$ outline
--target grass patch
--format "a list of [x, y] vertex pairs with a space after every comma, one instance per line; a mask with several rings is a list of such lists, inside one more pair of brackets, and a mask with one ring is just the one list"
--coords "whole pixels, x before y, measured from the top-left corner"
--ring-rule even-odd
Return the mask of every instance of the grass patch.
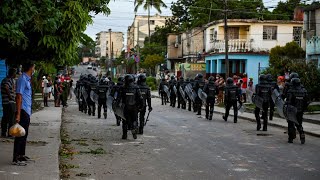
[[320, 105], [309, 105], [307, 109], [308, 112], [320, 111]]
[[77, 174], [76, 175], [76, 176], [83, 177], [88, 177], [92, 174], [88, 173], [79, 173]]
[[246, 108], [253, 109], [256, 107], [254, 104], [245, 104]]
[[79, 168], [79, 166], [78, 165], [66, 164], [60, 164], [59, 167], [61, 169], [70, 169]]
[[87, 141], [87, 138], [82, 138], [80, 139], [72, 139], [72, 141]]
[[90, 149], [88, 150], [90, 151], [80, 151], [81, 154], [92, 154], [96, 155], [101, 154], [106, 154], [106, 151], [102, 148], [98, 148], [94, 150]]
[[90, 146], [88, 144], [82, 141], [80, 141], [76, 144], [78, 145], [83, 146]]

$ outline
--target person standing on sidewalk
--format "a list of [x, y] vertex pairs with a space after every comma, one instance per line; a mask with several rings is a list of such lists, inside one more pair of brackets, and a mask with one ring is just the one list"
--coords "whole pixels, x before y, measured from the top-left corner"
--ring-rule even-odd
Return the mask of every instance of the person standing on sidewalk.
[[30, 118], [32, 111], [31, 107], [32, 105], [32, 93], [31, 78], [33, 74], [35, 69], [35, 65], [32, 63], [27, 63], [23, 65], [23, 73], [19, 78], [17, 81], [16, 92], [16, 105], [17, 109], [16, 114], [16, 123], [18, 123], [24, 128], [26, 133], [25, 136], [21, 137], [15, 137], [14, 144], [13, 161], [13, 165], [23, 166], [27, 165], [25, 162], [31, 159], [25, 155], [28, 132], [30, 122]]
[[42, 81], [44, 85], [43, 91], [44, 97], [43, 95], [44, 101], [43, 99], [44, 107], [49, 107], [48, 104], [49, 89], [50, 88], [52, 87], [49, 85], [49, 82], [46, 78], [46, 76], [43, 76], [43, 81]]
[[9, 128], [13, 125], [14, 121], [15, 105], [15, 88], [14, 79], [16, 75], [16, 70], [11, 68], [10, 70], [9, 68], [8, 76], [4, 79], [2, 80], [1, 85], [2, 104], [3, 108], [3, 115], [1, 123], [1, 128], [2, 128], [1, 132], [1, 136], [3, 137], [7, 137], [7, 133]]

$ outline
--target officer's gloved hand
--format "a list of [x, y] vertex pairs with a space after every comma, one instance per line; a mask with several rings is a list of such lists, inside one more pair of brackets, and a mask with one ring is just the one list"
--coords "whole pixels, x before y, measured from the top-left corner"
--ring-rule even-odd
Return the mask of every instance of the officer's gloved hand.
[[148, 111], [150, 112], [154, 109], [152, 107], [149, 107]]

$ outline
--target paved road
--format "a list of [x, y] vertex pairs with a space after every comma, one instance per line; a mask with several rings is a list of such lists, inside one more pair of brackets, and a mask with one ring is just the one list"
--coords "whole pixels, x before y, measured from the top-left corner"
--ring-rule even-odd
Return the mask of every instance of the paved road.
[[[71, 140], [71, 145], [77, 153], [73, 158], [68, 160], [69, 164], [79, 165], [79, 168], [70, 169], [70, 179], [79, 179], [79, 175], [86, 176], [82, 179], [189, 179], [314, 179], [320, 179], [320, 158], [318, 154], [320, 147], [319, 138], [307, 136], [305, 145], [301, 145], [298, 139], [292, 144], [287, 144], [287, 136], [282, 129], [270, 127], [268, 132], [256, 132], [254, 123], [239, 119], [237, 124], [223, 121], [220, 115], [215, 115], [212, 122], [187, 111], [160, 105], [159, 99], [152, 100], [154, 110], [151, 115], [143, 136], [139, 136], [136, 141], [130, 135], [128, 140], [121, 140], [121, 127], [116, 127], [114, 115], [109, 113], [107, 119], [98, 119], [79, 112], [75, 102], [71, 103], [64, 113], [63, 122], [65, 129]], [[105, 153], [97, 155], [88, 152], [102, 147]]]

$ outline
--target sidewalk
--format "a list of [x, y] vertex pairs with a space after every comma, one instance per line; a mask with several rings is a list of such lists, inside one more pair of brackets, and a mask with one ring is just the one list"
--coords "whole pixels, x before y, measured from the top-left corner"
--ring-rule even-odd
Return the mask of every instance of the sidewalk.
[[[313, 136], [320, 137], [320, 125], [317, 123], [303, 122], [303, 125], [305, 133]], [[285, 119], [281, 118], [274, 117], [272, 121], [268, 121], [270, 126], [280, 127], [286, 129], [287, 129], [287, 122]], [[255, 116], [253, 113], [249, 113], [245, 112], [241, 114], [240, 112], [238, 115], [238, 117], [243, 119], [255, 122]], [[225, 109], [217, 106], [214, 107], [214, 112], [220, 114], [221, 114], [221, 120], [222, 118], [222, 114], [226, 113], [225, 112]], [[307, 115], [305, 116], [309, 119], [312, 119], [318, 122], [319, 120], [320, 122], [320, 115], [318, 114], [316, 115]], [[151, 93], [153, 97], [155, 97], [159, 98], [158, 92], [152, 91]], [[230, 114], [231, 115], [233, 115], [233, 111], [231, 109]]]
[[31, 162], [26, 166], [15, 166], [11, 165], [13, 149], [13, 139], [0, 138], [0, 145], [1, 149], [0, 154], [0, 179], [4, 180], [55, 180], [60, 179], [59, 174], [59, 157], [58, 153], [60, 144], [60, 135], [61, 117], [62, 109], [53, 107], [51, 103], [51, 106], [33, 114], [31, 118], [31, 122], [29, 130], [28, 142], [27, 146], [26, 153], [30, 158], [35, 159], [35, 162]]

